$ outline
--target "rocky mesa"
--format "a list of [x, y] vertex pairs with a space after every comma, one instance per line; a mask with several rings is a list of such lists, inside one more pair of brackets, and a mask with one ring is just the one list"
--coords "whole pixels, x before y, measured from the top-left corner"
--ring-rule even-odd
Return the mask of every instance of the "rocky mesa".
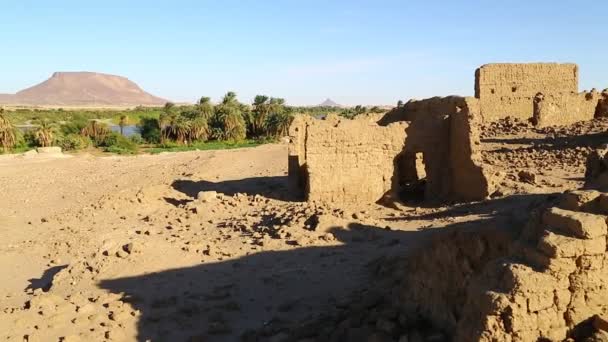
[[168, 101], [144, 91], [135, 83], [125, 77], [92, 72], [55, 72], [50, 78], [41, 83], [13, 94], [0, 94], [0, 104], [48, 106], [123, 106], [144, 105], [151, 106], [164, 104]]

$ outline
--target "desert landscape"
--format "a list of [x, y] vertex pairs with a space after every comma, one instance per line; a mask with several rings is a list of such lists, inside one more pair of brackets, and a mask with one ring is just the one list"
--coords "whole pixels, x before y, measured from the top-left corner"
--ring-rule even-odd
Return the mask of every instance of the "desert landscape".
[[[283, 102], [260, 97], [249, 110], [232, 98], [210, 108], [204, 100], [196, 108], [209, 125], [219, 113], [237, 108], [257, 114], [278, 111], [289, 114], [281, 129], [269, 130], [273, 138], [247, 148], [204, 150], [185, 134], [158, 126], [162, 139], [193, 148], [183, 152], [120, 154], [89, 149], [66, 153], [52, 143], [30, 151], [0, 155], [0, 266], [3, 271], [0, 289], [0, 335], [4, 341], [383, 341], [405, 342], [474, 341], [608, 341], [608, 226], [608, 91], [579, 91], [578, 66], [570, 63], [485, 64], [474, 71], [475, 97], [448, 96], [402, 102], [387, 112], [360, 108], [317, 115], [284, 109]], [[267, 131], [246, 119], [246, 136], [257, 127], [262, 137]], [[184, 107], [175, 115], [187, 117], [190, 109]], [[159, 115], [171, 114], [166, 106]]]

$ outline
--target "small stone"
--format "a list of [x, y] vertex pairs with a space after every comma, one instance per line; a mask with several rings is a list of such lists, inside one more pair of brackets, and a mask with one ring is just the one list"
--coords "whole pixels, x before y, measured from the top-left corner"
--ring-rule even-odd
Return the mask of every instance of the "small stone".
[[81, 341], [80, 337], [76, 335], [70, 335], [63, 337], [59, 340], [62, 342], [77, 342]]
[[128, 257], [129, 254], [125, 251], [122, 249], [120, 249], [116, 252], [116, 256], [120, 258], [124, 258]]
[[200, 201], [205, 202], [209, 202], [215, 200], [217, 200], [218, 196], [218, 193], [215, 191], [202, 191], [198, 193], [197, 198]]
[[518, 178], [520, 182], [528, 183], [531, 184], [535, 184], [536, 182], [535, 174], [534, 174], [531, 172], [522, 170], [518, 174]]
[[122, 250], [129, 254], [133, 253], [134, 247], [133, 243], [129, 243], [122, 246]]

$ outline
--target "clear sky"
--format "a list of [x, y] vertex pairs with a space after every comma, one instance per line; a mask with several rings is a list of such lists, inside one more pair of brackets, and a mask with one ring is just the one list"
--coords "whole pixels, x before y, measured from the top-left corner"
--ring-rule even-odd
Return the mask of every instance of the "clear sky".
[[242, 101], [249, 101], [257, 94], [283, 97], [291, 104], [316, 104], [328, 97], [342, 104], [394, 104], [398, 99], [421, 98], [437, 95], [473, 95], [474, 68], [484, 63], [545, 61], [576, 62], [580, 67], [580, 89], [608, 87], [608, 46], [606, 42], [608, 2], [583, 3], [572, 1], [355, 1], [308, 0], [206, 1], [113, 1], [55, 1], [0, 0], [0, 93], [12, 93], [45, 80], [55, 71], [94, 71], [126, 76], [153, 94], [177, 101], [193, 101], [203, 95], [217, 99], [228, 90], [236, 91]]

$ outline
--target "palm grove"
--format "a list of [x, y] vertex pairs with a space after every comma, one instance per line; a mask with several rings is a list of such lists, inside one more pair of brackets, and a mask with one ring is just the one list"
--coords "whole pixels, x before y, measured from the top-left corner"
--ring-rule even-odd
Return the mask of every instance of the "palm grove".
[[18, 146], [26, 145], [43, 147], [57, 145], [67, 150], [71, 150], [92, 146], [100, 147], [109, 152], [127, 153], [135, 151], [138, 145], [144, 143], [166, 146], [179, 145], [189, 145], [214, 140], [222, 142], [238, 142], [247, 139], [271, 139], [286, 135], [293, 116], [294, 108], [286, 106], [283, 99], [260, 95], [256, 96], [252, 105], [240, 103], [234, 92], [228, 92], [218, 104], [213, 104], [208, 97], [202, 97], [195, 106], [177, 106], [168, 102], [158, 116], [141, 117], [138, 126], [139, 133], [127, 138], [122, 133], [129, 120], [128, 115], [121, 115], [118, 124], [121, 133], [112, 132], [107, 124], [97, 120], [85, 120], [72, 122], [54, 123], [43, 120], [37, 122], [34, 131], [23, 134], [8, 120], [7, 115], [0, 111], [0, 145], [4, 151], [9, 151]]

